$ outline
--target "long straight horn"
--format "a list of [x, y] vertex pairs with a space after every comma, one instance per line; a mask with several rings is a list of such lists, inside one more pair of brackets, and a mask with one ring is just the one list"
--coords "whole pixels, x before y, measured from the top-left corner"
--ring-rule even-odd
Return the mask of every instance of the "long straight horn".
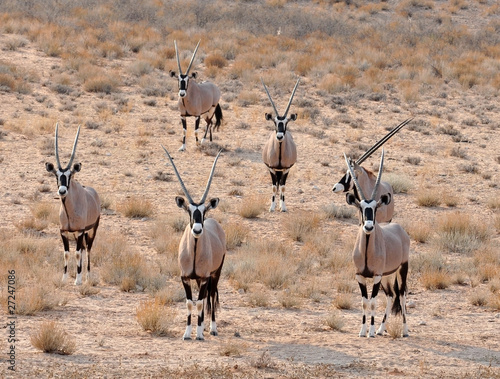
[[413, 118], [409, 118], [401, 123], [392, 130], [376, 143], [359, 158], [355, 163], [360, 164], [369, 157], [379, 148], [386, 142], [394, 135], [412, 120], [413, 120]]
[[182, 189], [184, 193], [190, 204], [194, 204], [194, 203], [189, 193], [182, 180], [170, 155], [163, 145], [161, 145], [169, 159], [176, 175], [180, 183]]
[[71, 166], [73, 162], [75, 155], [77, 144], [79, 136], [80, 131], [80, 127], [79, 125], [77, 132], [74, 143], [71, 155], [70, 160], [65, 170], [65, 171], [69, 169]]
[[222, 149], [220, 149], [214, 161], [210, 174], [206, 187], [205, 191], [200, 201], [200, 204], [203, 204], [205, 201], [209, 191], [211, 183], [214, 173], [217, 161], [222, 151]]
[[176, 58], [179, 72], [180, 75], [182, 75], [182, 71], [180, 63], [179, 52], [178, 54], [178, 49], [177, 44], [175, 39], [174, 41], [175, 50], [176, 54]]
[[381, 180], [383, 168], [384, 155], [385, 153], [383, 148], [382, 150], [382, 154], [380, 163], [379, 170], [375, 185], [371, 196], [371, 200], [374, 200]]
[[58, 123], [56, 123], [55, 136], [55, 155], [56, 161], [58, 168], [58, 169], [62, 169], [59, 158], [58, 149]]
[[286, 118], [287, 115], [289, 110], [295, 93], [297, 88], [300, 81], [300, 77], [297, 81], [292, 93], [290, 97], [290, 99], [287, 107], [283, 117]]
[[200, 39], [195, 49], [190, 62], [186, 72], [186, 75], [188, 75], [190, 70], [195, 57], [197, 51], [201, 41]]
[[278, 116], [279, 118], [279, 114], [275, 105], [264, 82], [263, 83], [263, 79], [261, 77], [261, 81], [267, 94], [270, 101], [275, 112], [277, 118]]
[[353, 169], [350, 164], [349, 160], [346, 155], [344, 152], [344, 154], [345, 160], [352, 177], [352, 179], [354, 182], [356, 188], [362, 200], [366, 201], [366, 197], [365, 197], [361, 188], [358, 182]]

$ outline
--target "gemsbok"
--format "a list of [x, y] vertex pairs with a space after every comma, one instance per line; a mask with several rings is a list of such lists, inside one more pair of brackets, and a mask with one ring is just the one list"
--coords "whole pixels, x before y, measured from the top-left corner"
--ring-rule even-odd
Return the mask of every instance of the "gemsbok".
[[[356, 161], [350, 160], [351, 165], [361, 188], [366, 193], [372, 193], [376, 180], [376, 175], [371, 171], [361, 166], [361, 164], [394, 135], [412, 120], [411, 118], [404, 121], [392, 130], [369, 149], [358, 159]], [[345, 174], [340, 181], [334, 185], [332, 190], [334, 193], [347, 192], [352, 191], [357, 199], [360, 200], [360, 198], [357, 190], [353, 183], [352, 176], [349, 170]], [[394, 212], [394, 199], [387, 205], [381, 205], [377, 213], [377, 222], [391, 222]], [[388, 182], [381, 182], [379, 188], [380, 188], [376, 196], [377, 202], [380, 198], [381, 194], [389, 193], [392, 199], [393, 197], [393, 188]]]
[[276, 209], [276, 197], [279, 190], [280, 210], [285, 213], [287, 210], [285, 203], [285, 188], [287, 177], [291, 168], [297, 162], [297, 149], [291, 133], [287, 129], [288, 122], [296, 120], [298, 114], [291, 114], [289, 118], [287, 116], [296, 90], [300, 80], [298, 79], [290, 97], [288, 104], [283, 116], [280, 116], [266, 86], [262, 80], [262, 83], [271, 103], [275, 113], [274, 119], [271, 114], [267, 113], [265, 115], [266, 120], [272, 120], [275, 125], [275, 131], [272, 132], [263, 148], [262, 157], [263, 161], [268, 168], [272, 179], [272, 188], [273, 192], [271, 204], [269, 211], [272, 212]]
[[[362, 221], [358, 233], [353, 251], [353, 259], [356, 270], [356, 277], [361, 291], [363, 312], [362, 325], [359, 336], [365, 338], [367, 331], [366, 318], [370, 309], [371, 321], [368, 336], [375, 337], [375, 321], [376, 299], [381, 285], [387, 297], [387, 304], [384, 316], [381, 324], [376, 333], [382, 335], [386, 329], [386, 322], [391, 310], [395, 314], [402, 313], [403, 333], [404, 338], [408, 336], [408, 328], [406, 320], [406, 304], [408, 267], [410, 240], [408, 235], [398, 223], [385, 223], [381, 225], [376, 221], [376, 214], [381, 205], [387, 205], [391, 200], [391, 196], [388, 192], [381, 195], [379, 200], [375, 200], [378, 187], [379, 187], [383, 168], [384, 153], [382, 149], [382, 154], [379, 171], [373, 191], [369, 200], [365, 197], [364, 192], [355, 176], [354, 171], [348, 158], [344, 155], [348, 167], [361, 200], [357, 199], [353, 193], [346, 193], [346, 202], [357, 207]], [[367, 278], [373, 278], [373, 286], [370, 299], [368, 298], [367, 283]]]
[[196, 81], [197, 73], [189, 74], [191, 68], [197, 51], [201, 41], [201, 39], [197, 45], [192, 56], [191, 60], [185, 73], [182, 72], [176, 40], [174, 43], [179, 74], [171, 70], [170, 77], [178, 77], [179, 97], [178, 103], [181, 116], [183, 131], [183, 141], [179, 151], [184, 151], [186, 148], [186, 140], [187, 128], [186, 117], [192, 116], [195, 117], [195, 136], [197, 146], [198, 144], [198, 130], [200, 122], [200, 117], [203, 115], [207, 125], [204, 136], [201, 141], [202, 144], [207, 136], [207, 132], [210, 132], [210, 141], [212, 141], [212, 119], [215, 114], [216, 121], [214, 126], [217, 131], [223, 118], [222, 110], [219, 103], [221, 95], [219, 88], [213, 83], [205, 81], [198, 84]]
[[[169, 153], [162, 145], [178, 179], [186, 198], [178, 196], [174, 199], [178, 207], [183, 209], [189, 214], [190, 222], [185, 229], [180, 242], [178, 259], [180, 267], [182, 283], [186, 294], [187, 316], [187, 326], [183, 336], [183, 340], [190, 340], [192, 328], [191, 323], [191, 315], [195, 306], [198, 314], [198, 320], [196, 336], [196, 340], [204, 340], [204, 311], [206, 307], [207, 314], [211, 314], [210, 335], [218, 336], [215, 317], [215, 310], [219, 303], [218, 284], [226, 252], [226, 239], [225, 234], [221, 226], [214, 218], [205, 218], [208, 211], [217, 207], [219, 203], [219, 198], [212, 198], [205, 204], [215, 169], [221, 150], [215, 158], [203, 196], [199, 202], [194, 202], [185, 186]], [[193, 303], [191, 280], [195, 280], [199, 289], [198, 300]]]
[[84, 249], [86, 248], [87, 254], [87, 269], [86, 280], [89, 281], [90, 271], [90, 253], [99, 223], [101, 207], [100, 199], [96, 191], [90, 187], [83, 186], [74, 179], [74, 173], [81, 171], [82, 163], [76, 163], [71, 168], [74, 158], [80, 131], [79, 127], [74, 141], [73, 148], [69, 162], [64, 169], [61, 165], [58, 150], [58, 124], [56, 124], [55, 135], [55, 155], [57, 166], [57, 170], [52, 163], [47, 162], [45, 165], [47, 171], [54, 174], [57, 178], [58, 192], [61, 201], [60, 212], [60, 234], [63, 242], [64, 250], [64, 272], [62, 282], [66, 281], [68, 275], [67, 271], [69, 255], [69, 237], [72, 236], [76, 239], [76, 254], [77, 272], [75, 281], [75, 285], [80, 285], [82, 282], [82, 265]]

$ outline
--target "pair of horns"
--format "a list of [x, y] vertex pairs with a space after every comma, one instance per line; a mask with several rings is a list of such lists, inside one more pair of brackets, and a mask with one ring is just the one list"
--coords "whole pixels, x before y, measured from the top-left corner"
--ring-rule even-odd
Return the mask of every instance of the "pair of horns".
[[363, 162], [369, 157], [394, 135], [398, 132], [406, 125], [411, 121], [413, 120], [413, 118], [409, 118], [401, 123], [392, 130], [381, 139], [377, 142], [358, 159], [356, 161], [357, 164], [361, 164]]
[[[163, 145], [161, 145], [170, 161], [184, 193], [190, 204], [195, 204], [190, 195], [183, 181], [180, 176], [171, 156]], [[220, 149], [214, 161], [206, 187], [202, 197], [199, 204], [203, 204], [207, 198], [210, 187], [214, 173], [217, 161], [223, 149]]]
[[[362, 200], [367, 201], [367, 200], [359, 184], [353, 169], [348, 158], [347, 157], [345, 153], [344, 152], [344, 157], [349, 170], [357, 190]], [[380, 163], [379, 170], [376, 181], [373, 191], [371, 195], [370, 202], [374, 200], [380, 183], [383, 169], [384, 153], [384, 149], [382, 149], [382, 154]]]
[[[183, 73], [182, 72], [178, 50], [177, 44], [175, 40], [174, 39], [174, 43], [175, 49], [177, 62], [179, 73], [180, 74], [182, 75]], [[191, 60], [189, 64], [186, 72], [185, 75], [188, 75], [195, 57], [197, 51], [200, 44], [201, 40], [200, 40], [197, 45], [192, 56]]]
[[56, 123], [55, 136], [55, 156], [57, 165], [59, 170], [64, 172], [68, 170], [71, 166], [73, 162], [75, 156], [76, 148], [79, 136], [80, 130], [80, 125], [78, 128], [73, 147], [71, 155], [70, 160], [66, 168], [62, 169], [62, 168], [59, 157], [58, 150], [58, 123]]
[[[283, 116], [283, 118], [286, 118], [287, 115], [289, 110], [295, 93], [297, 88], [300, 81], [300, 77], [297, 81], [295, 86], [290, 97], [290, 99], [285, 112]], [[274, 110], [277, 117], [280, 117], [276, 107], [266, 86], [261, 77], [261, 81], [267, 94], [272, 105]]]

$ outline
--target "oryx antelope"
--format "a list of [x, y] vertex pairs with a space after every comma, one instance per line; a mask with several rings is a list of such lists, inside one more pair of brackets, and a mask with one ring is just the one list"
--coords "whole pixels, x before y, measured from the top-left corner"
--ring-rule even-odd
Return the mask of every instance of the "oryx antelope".
[[[394, 314], [402, 313], [403, 337], [408, 336], [408, 327], [406, 321], [406, 303], [408, 264], [410, 241], [409, 236], [399, 224], [393, 223], [379, 225], [376, 219], [376, 214], [381, 205], [391, 203], [391, 194], [383, 193], [377, 201], [376, 194], [379, 186], [383, 168], [384, 152], [382, 151], [380, 166], [374, 189], [369, 200], [365, 197], [364, 192], [355, 176], [351, 163], [344, 154], [346, 162], [361, 200], [357, 199], [353, 193], [346, 193], [347, 204], [356, 206], [360, 213], [361, 223], [353, 251], [353, 258], [356, 269], [356, 277], [361, 291], [363, 312], [362, 325], [359, 336], [365, 338], [367, 330], [366, 320], [369, 310], [371, 318], [368, 336], [375, 337], [375, 327], [374, 323], [376, 306], [376, 299], [381, 285], [387, 297], [387, 304], [384, 316], [381, 324], [377, 331], [379, 335], [384, 334], [386, 321], [391, 309]], [[373, 278], [373, 286], [370, 299], [368, 297], [366, 278]]]
[[61, 165], [58, 150], [58, 124], [56, 124], [55, 135], [55, 155], [57, 166], [56, 169], [52, 163], [47, 162], [45, 165], [47, 171], [54, 174], [57, 178], [58, 192], [61, 201], [60, 212], [60, 233], [64, 247], [64, 272], [62, 280], [65, 281], [68, 275], [67, 270], [69, 255], [69, 238], [72, 234], [76, 240], [76, 251], [77, 273], [75, 281], [75, 285], [80, 285], [82, 282], [82, 265], [84, 249], [86, 247], [87, 255], [87, 269], [86, 280], [89, 280], [90, 270], [90, 253], [99, 223], [101, 206], [100, 200], [97, 193], [93, 188], [83, 186], [76, 181], [74, 177], [74, 173], [81, 171], [82, 163], [75, 163], [71, 168], [74, 158], [80, 131], [79, 127], [74, 141], [73, 148], [69, 162], [64, 169]]
[[291, 114], [288, 119], [288, 113], [296, 90], [300, 80], [298, 79], [290, 97], [287, 107], [283, 115], [280, 116], [266, 86], [262, 80], [262, 83], [271, 103], [275, 113], [274, 119], [271, 114], [267, 113], [265, 115], [266, 120], [272, 120], [275, 125], [275, 131], [271, 133], [264, 147], [262, 154], [263, 161], [268, 168], [272, 179], [272, 188], [273, 192], [271, 204], [269, 211], [274, 211], [276, 206], [276, 197], [279, 190], [280, 208], [283, 213], [287, 211], [285, 203], [285, 187], [288, 174], [290, 169], [297, 162], [297, 152], [296, 145], [291, 134], [287, 129], [287, 125], [289, 121], [295, 121], [298, 114]]
[[199, 41], [195, 49], [190, 62], [185, 73], [182, 73], [180, 62], [179, 54], [176, 41], [174, 41], [177, 62], [179, 74], [174, 71], [170, 71], [171, 77], [178, 77], [179, 95], [178, 103], [180, 112], [183, 129], [183, 142], [178, 151], [184, 151], [186, 147], [186, 136], [187, 130], [186, 117], [192, 116], [195, 117], [195, 131], [196, 144], [199, 144], [198, 139], [198, 130], [200, 122], [200, 117], [203, 115], [207, 125], [204, 136], [201, 142], [202, 144], [208, 133], [210, 131], [210, 141], [212, 141], [212, 119], [215, 114], [216, 121], [214, 126], [218, 130], [223, 118], [222, 111], [219, 102], [221, 94], [219, 88], [214, 84], [206, 81], [198, 84], [195, 80], [197, 75], [196, 71], [189, 75], [198, 48], [201, 41]]
[[[190, 222], [185, 229], [179, 245], [179, 254], [178, 258], [181, 271], [181, 279], [186, 294], [187, 316], [187, 326], [183, 336], [183, 340], [190, 340], [192, 328], [191, 323], [191, 315], [195, 306], [198, 314], [198, 320], [196, 336], [196, 340], [203, 340], [204, 322], [204, 311], [206, 307], [207, 314], [211, 314], [210, 335], [218, 336], [215, 317], [215, 310], [219, 303], [218, 284], [226, 252], [226, 239], [224, 231], [218, 222], [214, 219], [205, 217], [208, 211], [217, 207], [219, 203], [219, 198], [212, 198], [205, 204], [220, 151], [214, 161], [206, 187], [200, 202], [193, 201], [182, 180], [171, 157], [166, 149], [162, 146], [170, 161], [186, 198], [177, 196], [175, 200], [178, 207], [183, 209], [189, 214]], [[193, 302], [191, 284], [191, 280], [195, 280], [199, 289], [198, 301]]]
[[[401, 123], [376, 143], [369, 149], [358, 159], [355, 161], [349, 160], [361, 188], [366, 193], [372, 193], [376, 180], [376, 176], [374, 173], [360, 165], [395, 134], [401, 129], [413, 119], [410, 118]], [[353, 183], [352, 176], [349, 169], [340, 181], [334, 185], [332, 191], [338, 193], [352, 191], [357, 199], [360, 200], [360, 198], [357, 190]], [[381, 205], [377, 213], [377, 223], [388, 222], [392, 220], [394, 212], [394, 199], [387, 205]], [[390, 194], [391, 198], [393, 197], [393, 188], [388, 182], [381, 182], [378, 193], [376, 195], [376, 201], [380, 199], [381, 194]]]

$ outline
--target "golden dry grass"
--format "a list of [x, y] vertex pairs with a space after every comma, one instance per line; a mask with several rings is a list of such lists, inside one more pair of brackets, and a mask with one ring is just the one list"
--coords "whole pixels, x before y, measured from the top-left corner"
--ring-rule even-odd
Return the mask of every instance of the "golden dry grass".
[[170, 328], [175, 317], [175, 311], [170, 308], [164, 306], [164, 304], [157, 299], [152, 299], [141, 302], [137, 309], [136, 314], [137, 320], [143, 330], [150, 332], [156, 336], [166, 336], [171, 334]]
[[55, 321], [45, 321], [40, 325], [38, 329], [30, 338], [31, 344], [36, 348], [46, 353], [66, 355], [72, 355], [76, 350], [76, 341], [64, 331], [61, 325]]

